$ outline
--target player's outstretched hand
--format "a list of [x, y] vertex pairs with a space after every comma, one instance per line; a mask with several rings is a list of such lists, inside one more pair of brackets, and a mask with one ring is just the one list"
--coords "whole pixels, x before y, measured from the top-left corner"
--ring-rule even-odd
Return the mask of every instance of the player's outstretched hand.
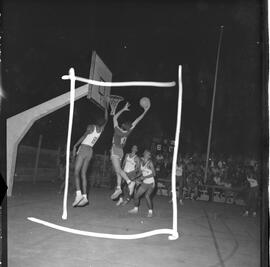
[[131, 104], [127, 102], [123, 109], [125, 111], [129, 111], [130, 109], [129, 110], [130, 105]]
[[150, 102], [149, 105], [144, 108], [144, 110], [145, 112], [149, 110], [151, 106]]

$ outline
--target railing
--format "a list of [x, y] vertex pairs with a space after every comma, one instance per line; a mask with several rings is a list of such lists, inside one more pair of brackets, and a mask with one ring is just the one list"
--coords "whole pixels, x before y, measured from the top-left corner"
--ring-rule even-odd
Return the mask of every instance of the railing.
[[[228, 187], [217, 185], [198, 185], [198, 200], [211, 200], [214, 202], [222, 202], [230, 204], [234, 204], [243, 205], [244, 203], [243, 196], [241, 196], [245, 191], [245, 187]], [[169, 179], [159, 178], [158, 180], [157, 178], [158, 184], [158, 190], [157, 192], [159, 195], [168, 196], [170, 195], [171, 187], [171, 180]], [[184, 187], [184, 195], [186, 195], [188, 190], [187, 187]]]

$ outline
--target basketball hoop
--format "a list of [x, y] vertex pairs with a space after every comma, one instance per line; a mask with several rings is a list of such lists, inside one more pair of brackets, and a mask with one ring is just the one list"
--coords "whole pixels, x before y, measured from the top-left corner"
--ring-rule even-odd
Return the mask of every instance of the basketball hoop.
[[120, 102], [124, 100], [124, 98], [120, 96], [114, 95], [110, 95], [110, 103], [111, 113], [109, 114], [114, 115], [115, 115], [115, 112], [117, 107]]

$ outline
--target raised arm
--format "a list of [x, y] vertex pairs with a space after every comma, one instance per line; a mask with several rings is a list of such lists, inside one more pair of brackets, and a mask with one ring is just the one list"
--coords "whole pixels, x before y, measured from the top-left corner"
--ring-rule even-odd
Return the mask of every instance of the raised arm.
[[147, 107], [144, 111], [132, 124], [131, 130], [132, 129], [134, 129], [136, 125], [140, 122], [145, 115], [146, 113], [150, 108], [150, 107], [151, 106]]
[[117, 127], [118, 125], [118, 117], [125, 111], [129, 111], [129, 106], [131, 105], [127, 102], [125, 106], [119, 111], [114, 115], [113, 120], [114, 127]]
[[103, 125], [102, 126], [102, 131], [104, 129], [108, 121], [108, 111], [110, 98], [108, 97], [107, 96], [106, 102], [106, 106], [104, 110], [104, 120], [105, 120]]

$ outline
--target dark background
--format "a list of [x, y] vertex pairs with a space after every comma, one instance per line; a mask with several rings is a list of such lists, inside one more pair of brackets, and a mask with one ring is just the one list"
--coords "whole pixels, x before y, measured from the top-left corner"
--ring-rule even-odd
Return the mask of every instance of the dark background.
[[[113, 81], [147, 80], [158, 81], [177, 81], [178, 64], [183, 65], [183, 102], [180, 149], [185, 152], [206, 152], [217, 50], [220, 25], [225, 25], [221, 49], [213, 130], [212, 151], [225, 154], [250, 154], [259, 155], [262, 141], [262, 103], [263, 99], [262, 74], [262, 53], [266, 45], [262, 37], [263, 23], [262, 18], [263, 10], [261, 1], [250, 0], [240, 1], [205, 1], [156, 2], [104, 2], [100, 4], [88, 1], [61, 2], [23, 1], [3, 1], [3, 25], [4, 29], [3, 48], [3, 79], [7, 105], [7, 115], [11, 116], [68, 91], [70, 82], [61, 80], [61, 76], [67, 74], [69, 67], [74, 67], [77, 74], [82, 77], [89, 77], [91, 54], [94, 49], [113, 73]], [[111, 89], [113, 94], [123, 95], [132, 105], [130, 114], [125, 114], [122, 119], [133, 119], [142, 112], [137, 103], [142, 96], [150, 96], [152, 104], [152, 108], [130, 137], [129, 144], [138, 143], [142, 148], [150, 145], [153, 136], [161, 136], [174, 138], [177, 102], [177, 87], [168, 89], [128, 87]], [[55, 148], [66, 143], [69, 107], [66, 107], [38, 121], [23, 140], [24, 144], [37, 145], [39, 135], [43, 134], [43, 147]], [[88, 123], [94, 122], [103, 113], [85, 98], [76, 102], [73, 132], [73, 143], [82, 135]], [[96, 147], [97, 152], [110, 148], [112, 133], [112, 124], [110, 123]]]

